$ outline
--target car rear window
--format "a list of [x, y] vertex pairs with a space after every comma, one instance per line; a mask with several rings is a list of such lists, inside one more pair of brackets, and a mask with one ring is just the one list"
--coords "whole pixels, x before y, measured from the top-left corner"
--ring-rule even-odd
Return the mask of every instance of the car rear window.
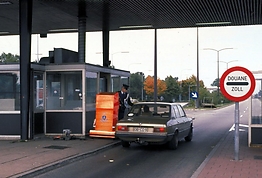
[[129, 113], [133, 113], [135, 116], [144, 115], [150, 115], [150, 114], [154, 116], [160, 116], [160, 115], [162, 116], [169, 117], [170, 107], [170, 105], [162, 105], [146, 104], [137, 104], [139, 105], [134, 105], [131, 109]]

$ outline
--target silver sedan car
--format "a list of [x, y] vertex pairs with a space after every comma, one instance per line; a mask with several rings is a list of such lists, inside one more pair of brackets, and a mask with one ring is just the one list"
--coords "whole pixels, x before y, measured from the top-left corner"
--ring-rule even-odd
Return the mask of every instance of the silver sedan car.
[[127, 115], [124, 119], [118, 121], [116, 125], [116, 131], [115, 133], [116, 137], [120, 139], [123, 147], [129, 147], [132, 142], [133, 142], [145, 145], [150, 144], [167, 144], [170, 149], [177, 149], [179, 140], [184, 139], [187, 141], [191, 141], [193, 136], [193, 122], [194, 118], [187, 117], [187, 116], [183, 108], [180, 104], [173, 103], [155, 102], [141, 102], [133, 105]]

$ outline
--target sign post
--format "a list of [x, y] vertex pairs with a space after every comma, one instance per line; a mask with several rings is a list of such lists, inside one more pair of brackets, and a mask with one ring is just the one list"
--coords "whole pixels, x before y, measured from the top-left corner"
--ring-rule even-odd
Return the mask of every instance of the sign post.
[[249, 97], [251, 96], [254, 91], [255, 87], [255, 79], [252, 73], [247, 69], [243, 67], [237, 66], [229, 69], [224, 72], [221, 78], [220, 85], [221, 91], [224, 96], [228, 99], [235, 102], [235, 154], [235, 160], [238, 161], [239, 159], [239, 101], [241, 101], [245, 100]]
[[237, 162], [239, 159], [239, 102], [235, 102], [235, 133], [234, 144], [235, 142], [234, 149], [234, 154], [235, 152], [234, 157]]

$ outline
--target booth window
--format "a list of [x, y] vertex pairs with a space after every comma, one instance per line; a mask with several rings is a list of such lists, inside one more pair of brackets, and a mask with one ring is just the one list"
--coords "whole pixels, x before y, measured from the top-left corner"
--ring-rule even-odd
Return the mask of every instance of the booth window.
[[88, 110], [94, 108], [95, 108], [96, 97], [97, 91], [97, 82], [98, 82], [97, 80], [98, 76], [96, 72], [88, 72], [87, 70], [85, 77], [86, 75], [86, 88], [85, 86], [86, 90], [86, 110]]
[[120, 80], [120, 76], [116, 75], [111, 75], [111, 91], [114, 92], [119, 91], [121, 89]]
[[102, 92], [106, 92], [107, 91], [106, 88], [107, 88], [106, 81], [107, 81], [106, 78], [100, 78], [99, 81], [99, 92], [98, 93]]
[[72, 71], [66, 72], [56, 71], [54, 72], [47, 72], [46, 87], [46, 106], [47, 110], [81, 110], [82, 108], [82, 76], [81, 71]]
[[129, 84], [129, 78], [127, 77], [125, 77], [117, 75], [111, 75], [111, 91], [114, 92], [120, 91], [123, 84]]
[[[122, 75], [119, 88], [124, 84], [129, 84], [129, 77], [123, 77]], [[130, 88], [132, 87], [131, 85]]]
[[250, 100], [251, 102], [250, 104], [251, 108], [251, 112], [249, 120], [249, 130], [248, 132], [249, 136], [249, 140], [248, 142], [249, 146], [254, 146], [258, 145], [261, 146], [262, 142], [262, 136], [261, 138], [262, 132], [262, 88], [261, 90], [262, 83], [262, 79], [256, 79], [256, 89], [253, 95]]
[[39, 73], [35, 72], [34, 75], [34, 81], [33, 79], [34, 85], [34, 105], [35, 109], [38, 109], [43, 110], [44, 108], [44, 95], [43, 78], [43, 73]]
[[0, 75], [0, 111], [16, 111], [20, 110], [20, 96], [19, 98], [20, 92], [20, 76], [19, 72], [13, 72], [9, 71], [11, 72], [1, 72]]
[[251, 124], [258, 124], [262, 125], [262, 101], [261, 103], [262, 99], [262, 88], [261, 90], [262, 83], [262, 79], [255, 79], [257, 80], [256, 84], [257, 88], [261, 89], [253, 95], [252, 100], [252, 113]]

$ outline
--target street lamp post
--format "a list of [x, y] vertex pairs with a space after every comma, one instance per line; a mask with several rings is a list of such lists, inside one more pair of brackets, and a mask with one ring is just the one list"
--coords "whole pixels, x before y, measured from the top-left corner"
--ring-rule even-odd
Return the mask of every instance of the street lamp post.
[[37, 58], [37, 62], [38, 64], [40, 60], [39, 57], [41, 55], [43, 54], [39, 53], [39, 36], [41, 35], [37, 35], [37, 53], [36, 54]]
[[141, 87], [142, 85], [141, 90], [141, 101], [143, 101], [143, 94], [144, 96], [143, 92], [144, 93], [143, 89], [144, 91], [144, 83], [143, 85], [144, 79], [144, 73], [142, 72], [140, 72], [142, 84]]
[[[129, 51], [121, 51], [117, 52], [111, 53], [111, 66], [114, 67], [113, 64], [113, 57], [115, 54], [122, 53], [129, 53]], [[103, 52], [96, 52], [96, 54], [103, 54]]]
[[113, 66], [114, 68], [113, 61], [113, 57], [115, 54], [122, 53], [129, 53], [129, 51], [119, 51], [121, 52], [117, 52], [111, 53], [111, 66]]
[[140, 65], [142, 63], [130, 63], [128, 66], [128, 71], [130, 71], [130, 66], [133, 65]]
[[218, 97], [219, 95], [219, 52], [225, 50], [232, 49], [234, 48], [225, 48], [217, 50], [212, 48], [204, 48], [204, 50], [212, 50], [217, 52], [217, 79], [218, 79], [217, 83], [217, 87]]
[[221, 61], [219, 62], [226, 63], [227, 68], [228, 70], [228, 65], [229, 63], [239, 61], [237, 60], [232, 60], [227, 62], [223, 61]]

